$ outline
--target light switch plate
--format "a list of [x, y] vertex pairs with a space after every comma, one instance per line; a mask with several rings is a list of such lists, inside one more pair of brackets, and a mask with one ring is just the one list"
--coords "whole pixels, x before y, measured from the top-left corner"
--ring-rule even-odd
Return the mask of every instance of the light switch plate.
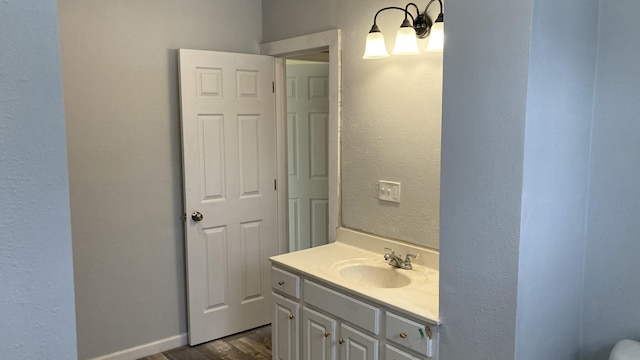
[[380, 200], [392, 202], [396, 203], [400, 203], [400, 194], [401, 184], [398, 182], [379, 180], [378, 193], [378, 199]]

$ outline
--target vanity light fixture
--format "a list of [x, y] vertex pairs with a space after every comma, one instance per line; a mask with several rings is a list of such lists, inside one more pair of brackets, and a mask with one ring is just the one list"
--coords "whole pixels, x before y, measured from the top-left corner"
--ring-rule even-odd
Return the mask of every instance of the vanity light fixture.
[[[426, 50], [442, 50], [444, 41], [443, 24], [443, 9], [442, 0], [430, 0], [425, 9], [421, 14], [416, 4], [410, 3], [403, 8], [392, 6], [383, 8], [377, 11], [374, 17], [373, 25], [366, 39], [365, 52], [362, 59], [371, 59], [389, 57], [383, 35], [377, 25], [377, 16], [382, 12], [388, 10], [398, 10], [403, 11], [405, 16], [400, 28], [397, 33], [396, 40], [392, 54], [397, 55], [405, 55], [416, 54], [420, 53], [417, 42], [417, 38], [424, 39], [432, 33]], [[427, 11], [432, 3], [438, 1], [440, 8], [440, 13], [434, 23], [428, 15]], [[409, 10], [412, 6], [418, 15], [414, 16]]]

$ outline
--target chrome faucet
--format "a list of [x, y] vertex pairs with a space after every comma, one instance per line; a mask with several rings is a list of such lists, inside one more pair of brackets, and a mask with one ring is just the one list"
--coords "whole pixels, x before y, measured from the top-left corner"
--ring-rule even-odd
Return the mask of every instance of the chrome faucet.
[[385, 261], [388, 261], [389, 265], [394, 267], [403, 269], [407, 270], [411, 270], [412, 266], [410, 258], [413, 257], [414, 259], [418, 257], [418, 254], [407, 254], [404, 261], [402, 259], [402, 255], [396, 255], [394, 250], [390, 248], [386, 248], [384, 249], [390, 251], [390, 253], [386, 253], [384, 256]]

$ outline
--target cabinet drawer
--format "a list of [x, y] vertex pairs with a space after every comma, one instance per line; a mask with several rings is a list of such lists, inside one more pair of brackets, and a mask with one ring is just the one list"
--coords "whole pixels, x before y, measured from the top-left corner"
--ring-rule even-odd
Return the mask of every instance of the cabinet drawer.
[[349, 322], [377, 335], [379, 334], [379, 309], [368, 304], [332, 290], [310, 281], [304, 280], [304, 292], [305, 302], [313, 305]]
[[272, 267], [271, 276], [271, 284], [272, 288], [278, 291], [291, 296], [297, 299], [301, 298], [300, 297], [300, 277], [296, 275], [275, 267]]
[[416, 357], [398, 349], [390, 345], [386, 345], [385, 352], [385, 359], [388, 360], [422, 360], [425, 358], [422, 358]]
[[[425, 324], [421, 324], [412, 320], [407, 319], [399, 315], [393, 313], [387, 312], [386, 317], [386, 335], [387, 339], [405, 347], [409, 348], [421, 354], [428, 355], [427, 348], [427, 344], [428, 338]], [[432, 326], [432, 331], [436, 331], [435, 330]]]

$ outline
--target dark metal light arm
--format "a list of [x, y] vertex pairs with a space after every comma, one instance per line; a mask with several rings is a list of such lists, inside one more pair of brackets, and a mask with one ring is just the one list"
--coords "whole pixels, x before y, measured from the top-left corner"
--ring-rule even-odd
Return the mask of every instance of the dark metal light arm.
[[[377, 11], [374, 17], [374, 22], [370, 32], [378, 32], [380, 31], [377, 25], [377, 16], [382, 12], [391, 9], [399, 10], [404, 12], [405, 16], [404, 26], [408, 23], [408, 17], [411, 17], [411, 26], [415, 29], [416, 35], [420, 38], [426, 38], [429, 34], [434, 21], [429, 17], [428, 12], [429, 7], [436, 1], [439, 3], [440, 11], [438, 16], [434, 22], [443, 22], [443, 5], [442, 0], [430, 0], [425, 8], [424, 12], [420, 13], [418, 6], [414, 3], [411, 2], [406, 5], [404, 9], [396, 6], [385, 7]], [[414, 17], [408, 9], [411, 5], [415, 8], [417, 15]]]
[[[438, 2], [440, 7], [440, 11], [438, 16], [435, 22], [443, 22], [443, 5], [442, 0], [437, 0]], [[424, 14], [427, 14], [427, 12], [432, 3], [436, 1], [436, 0], [430, 0], [425, 9]]]
[[[408, 3], [405, 8], [396, 7], [396, 6], [385, 7], [377, 11], [374, 17], [374, 22], [370, 32], [380, 32], [380, 31], [377, 25], [377, 17], [381, 12], [392, 9], [403, 11], [405, 15], [405, 19], [402, 26], [409, 26], [413, 27], [416, 32], [417, 37], [424, 38], [428, 36], [431, 27], [433, 22], [429, 16], [425, 12], [421, 14], [418, 7], [415, 3]], [[408, 10], [411, 5], [415, 8], [417, 15], [415, 16]], [[411, 17], [411, 23], [408, 22], [408, 17]]]
[[[382, 12], [386, 10], [393, 9], [399, 10], [404, 12], [405, 14], [405, 20], [407, 17], [407, 15], [411, 17], [412, 23], [414, 20], [414, 16], [405, 9], [398, 7], [393, 6], [389, 7], [386, 7], [381, 9], [377, 11], [374, 17], [374, 21], [373, 25], [377, 27], [377, 16]], [[408, 4], [407, 7], [409, 6]]]

